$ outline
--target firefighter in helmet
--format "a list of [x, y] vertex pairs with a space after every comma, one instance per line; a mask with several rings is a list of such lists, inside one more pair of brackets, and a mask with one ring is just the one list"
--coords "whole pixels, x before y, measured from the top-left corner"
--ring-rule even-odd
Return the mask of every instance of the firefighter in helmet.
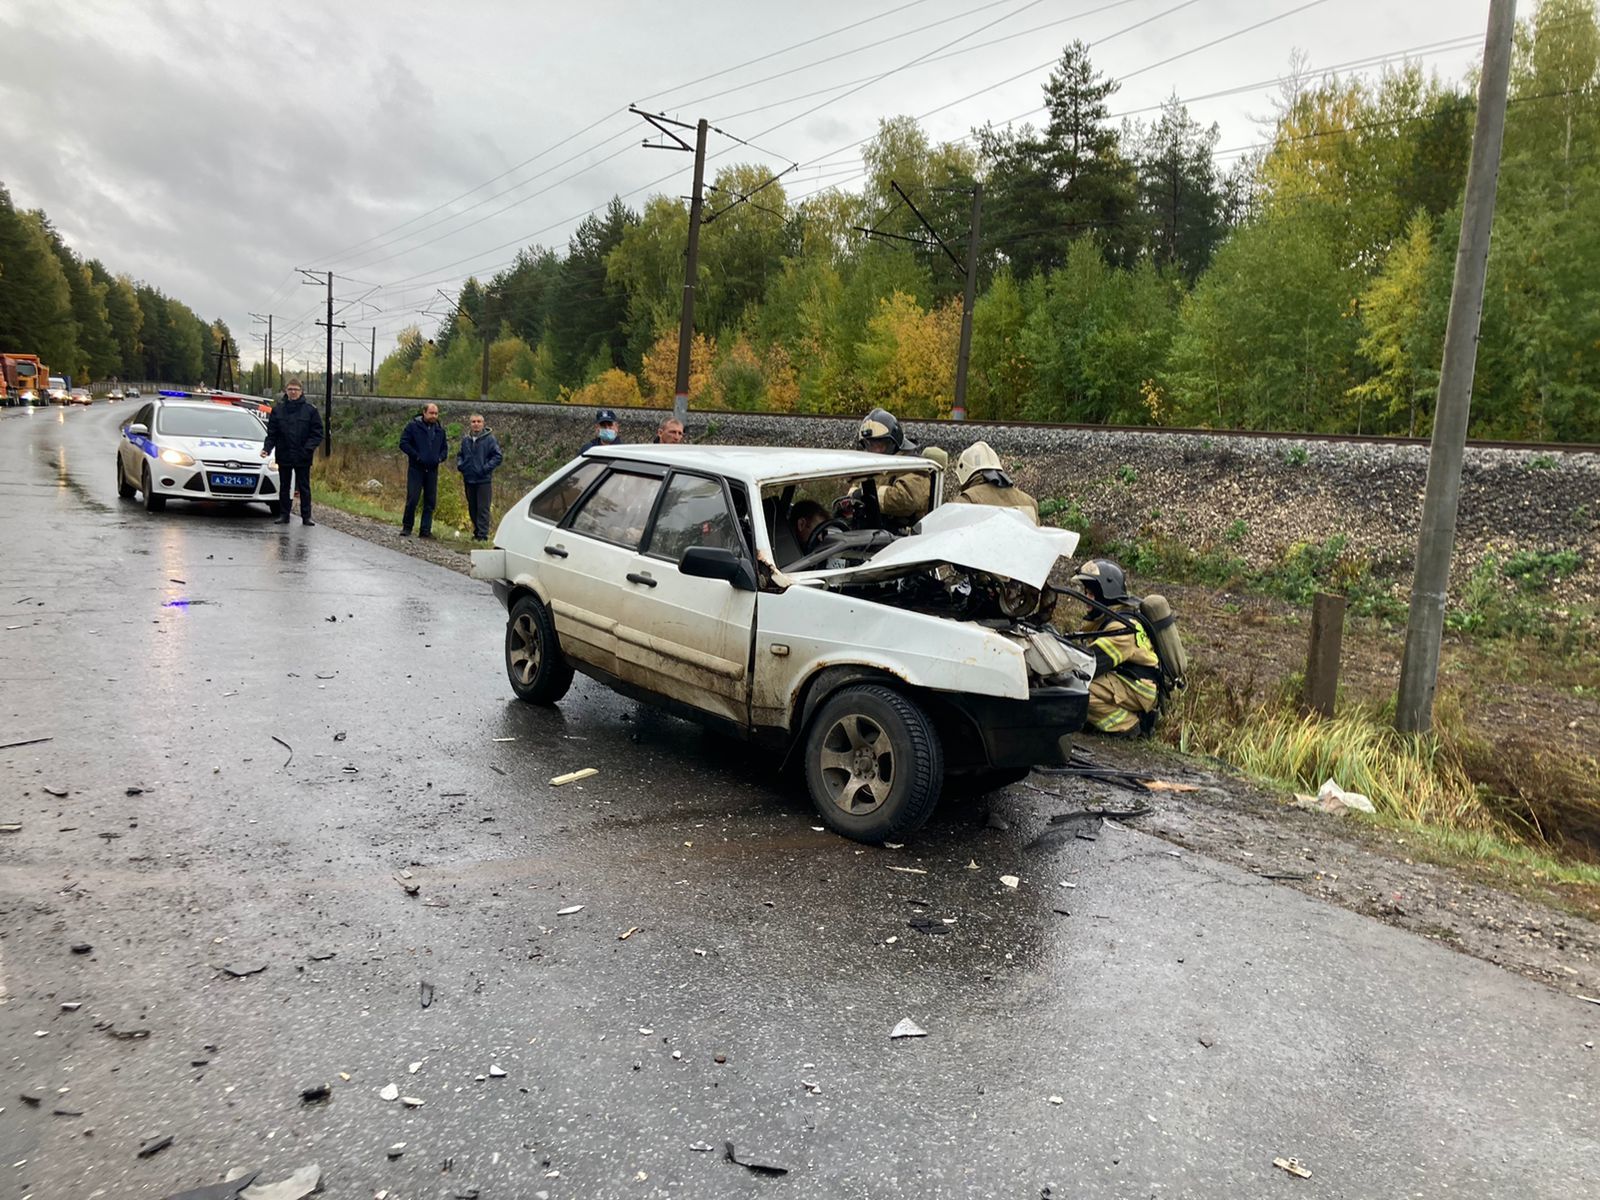
[[1095, 657], [1095, 673], [1090, 685], [1088, 720], [1090, 727], [1105, 734], [1130, 735], [1153, 728], [1159, 699], [1160, 661], [1143, 624], [1138, 619], [1138, 601], [1127, 593], [1124, 572], [1117, 564], [1103, 558], [1086, 561], [1072, 579], [1086, 594], [1116, 616], [1091, 605], [1084, 633], [1099, 633], [1085, 646]]
[[[925, 473], [899, 472], [875, 477], [878, 510], [885, 529], [903, 530], [914, 524], [929, 511], [931, 504], [931, 477]], [[858, 429], [856, 444], [858, 449], [877, 454], [919, 456], [917, 447], [909, 443], [899, 422], [892, 414], [881, 408], [874, 408], [862, 421]], [[851, 490], [842, 500], [847, 509], [858, 507], [862, 501], [859, 487]]]
[[1003, 469], [996, 453], [986, 442], [981, 440], [964, 449], [957, 460], [956, 472], [958, 489], [957, 501], [999, 507], [1013, 507], [1025, 512], [1036, 526], [1039, 522], [1038, 505], [1034, 498], [1016, 486]]

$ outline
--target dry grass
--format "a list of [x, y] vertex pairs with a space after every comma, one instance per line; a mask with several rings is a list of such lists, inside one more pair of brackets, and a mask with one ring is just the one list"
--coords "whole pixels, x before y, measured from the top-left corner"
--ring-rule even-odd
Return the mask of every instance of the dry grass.
[[[1593, 800], [1553, 819], [1544, 796], [1568, 793], [1547, 785], [1563, 771], [1562, 785], [1597, 795], [1600, 769], [1534, 751], [1516, 764], [1468, 734], [1456, 699], [1443, 696], [1436, 706], [1434, 732], [1420, 738], [1399, 734], [1392, 727], [1393, 714], [1382, 705], [1352, 705], [1330, 720], [1301, 714], [1294, 703], [1299, 681], [1288, 677], [1271, 694], [1259, 694], [1253, 680], [1240, 686], [1218, 677], [1202, 677], [1184, 691], [1168, 713], [1164, 736], [1184, 752], [1212, 755], [1264, 783], [1292, 791], [1314, 793], [1327, 778], [1374, 801], [1380, 824], [1405, 832], [1434, 859], [1476, 865], [1509, 882], [1600, 886], [1600, 870], [1586, 841], [1550, 835], [1555, 828], [1575, 833], [1573, 821], [1586, 812], [1593, 822]], [[1501, 787], [1491, 784], [1491, 765], [1497, 768]]]
[[[317, 458], [313, 468], [314, 491], [320, 499], [342, 509], [398, 525], [402, 519], [406, 489], [406, 468], [404, 459], [392, 453], [381, 453], [348, 443], [337, 445], [331, 455]], [[471, 536], [471, 522], [460, 477], [448, 464], [440, 469], [437, 506], [433, 518], [435, 529], [445, 533], [458, 531], [464, 539]], [[503, 513], [504, 498], [497, 495], [491, 506], [491, 530]], [[369, 486], [374, 479], [382, 486], [376, 490]]]

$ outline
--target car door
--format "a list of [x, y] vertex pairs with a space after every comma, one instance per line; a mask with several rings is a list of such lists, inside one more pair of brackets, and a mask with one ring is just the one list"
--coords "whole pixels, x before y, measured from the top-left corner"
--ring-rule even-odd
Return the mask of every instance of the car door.
[[617, 631], [628, 586], [625, 577], [643, 539], [666, 469], [642, 464], [618, 463], [575, 505], [543, 545], [544, 562], [538, 567], [562, 647], [568, 656], [620, 678]]
[[749, 726], [749, 659], [757, 593], [736, 588], [726, 581], [684, 575], [677, 567], [684, 551], [695, 546], [719, 547], [751, 560], [726, 484], [717, 477], [674, 471], [666, 483], [646, 545], [631, 557], [626, 571], [621, 623], [616, 627], [618, 675], [643, 687], [745, 727]]
[[153, 406], [147, 404], [138, 409], [123, 427], [123, 436], [118, 448], [122, 461], [124, 478], [131, 485], [139, 487], [146, 458], [152, 456], [145, 448], [152, 445], [147, 434], [135, 441], [135, 435], [128, 434], [128, 425], [142, 424], [149, 430], [152, 422]]

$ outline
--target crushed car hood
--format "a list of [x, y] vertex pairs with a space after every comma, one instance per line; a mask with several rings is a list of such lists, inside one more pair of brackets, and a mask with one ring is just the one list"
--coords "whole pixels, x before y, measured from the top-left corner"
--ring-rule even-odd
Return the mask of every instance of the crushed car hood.
[[903, 538], [876, 554], [870, 562], [853, 568], [798, 573], [796, 580], [868, 582], [904, 574], [907, 570], [946, 564], [1042, 588], [1059, 558], [1075, 552], [1080, 535], [1070, 530], [1036, 526], [1018, 509], [957, 503], [942, 504], [921, 521], [918, 532]]

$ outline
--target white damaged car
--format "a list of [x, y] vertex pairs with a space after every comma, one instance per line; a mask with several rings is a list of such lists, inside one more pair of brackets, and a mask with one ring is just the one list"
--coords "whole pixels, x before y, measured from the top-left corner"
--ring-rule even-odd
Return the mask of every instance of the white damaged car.
[[927, 820], [947, 782], [973, 793], [1022, 778], [1035, 765], [1065, 765], [1072, 735], [1084, 726], [1093, 661], [1051, 626], [1050, 569], [1077, 546], [1075, 532], [1037, 527], [1015, 510], [956, 504], [935, 507], [905, 534], [886, 531], [877, 517], [876, 492], [897, 472], [927, 473], [935, 497], [942, 495], [938, 464], [916, 457], [780, 448], [631, 445], [592, 449], [545, 480], [501, 520], [492, 549], [473, 552], [473, 577], [490, 581], [506, 609], [505, 664], [514, 693], [533, 704], [559, 701], [578, 670], [626, 694], [800, 758], [816, 811], [837, 832], [868, 843], [902, 839]]
[[259, 457], [266, 438], [266, 425], [252, 412], [232, 405], [200, 400], [161, 398], [144, 403], [121, 427], [116, 466], [118, 495], [127, 500], [142, 492], [147, 511], [161, 511], [169, 498], [230, 502], [262, 502], [275, 507], [280, 485], [276, 463]]

